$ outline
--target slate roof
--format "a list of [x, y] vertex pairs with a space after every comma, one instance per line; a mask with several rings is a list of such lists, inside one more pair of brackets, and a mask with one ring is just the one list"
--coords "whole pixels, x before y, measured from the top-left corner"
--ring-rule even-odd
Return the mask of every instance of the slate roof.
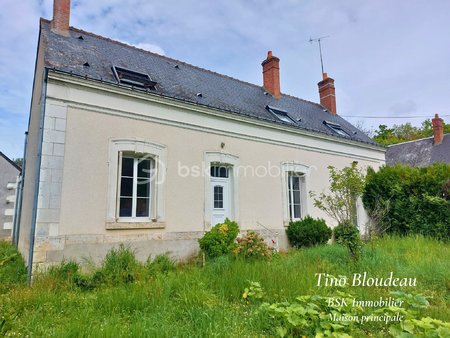
[[20, 172], [22, 171], [22, 168], [18, 165], [12, 160], [5, 155], [4, 153], [0, 152], [0, 157], [4, 158], [5, 160]]
[[437, 162], [450, 163], [450, 134], [445, 134], [442, 143], [438, 145], [433, 145], [433, 137], [397, 144], [389, 147], [386, 152], [386, 164], [391, 166], [399, 163], [412, 166], [427, 166]]
[[[157, 82], [157, 94], [197, 104], [220, 109], [232, 113], [280, 124], [286, 124], [265, 109], [267, 105], [287, 111], [295, 121], [301, 120], [294, 127], [322, 133], [337, 137], [349, 139], [373, 145], [378, 145], [362, 132], [338, 115], [334, 116], [327, 112], [321, 105], [284, 94], [277, 100], [265, 92], [263, 87], [245, 82], [141, 49], [71, 27], [69, 38], [53, 33], [50, 29], [50, 21], [41, 18], [41, 41], [45, 46], [44, 65], [48, 68], [81, 76], [99, 80], [117, 85], [117, 81], [111, 68], [117, 66], [148, 74], [152, 80]], [[339, 124], [350, 136], [349, 137], [339, 136], [324, 124], [324, 120]], [[197, 93], [202, 93], [202, 97], [198, 97]]]

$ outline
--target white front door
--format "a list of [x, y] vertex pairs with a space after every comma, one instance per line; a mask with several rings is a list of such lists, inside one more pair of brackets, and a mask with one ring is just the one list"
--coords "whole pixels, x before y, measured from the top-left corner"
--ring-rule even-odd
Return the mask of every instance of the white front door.
[[211, 226], [215, 226], [216, 224], [224, 222], [225, 218], [230, 217], [230, 199], [229, 178], [225, 178], [211, 177], [211, 199], [212, 203], [211, 210]]

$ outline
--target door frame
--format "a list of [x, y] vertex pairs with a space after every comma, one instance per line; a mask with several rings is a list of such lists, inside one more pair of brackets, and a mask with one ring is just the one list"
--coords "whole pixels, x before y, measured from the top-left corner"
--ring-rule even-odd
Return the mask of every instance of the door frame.
[[210, 169], [211, 165], [219, 164], [229, 168], [229, 216], [230, 220], [239, 222], [239, 174], [237, 169], [239, 165], [239, 157], [234, 155], [221, 152], [211, 151], [205, 151], [204, 156], [204, 231], [207, 231], [211, 229], [212, 209], [211, 182]]

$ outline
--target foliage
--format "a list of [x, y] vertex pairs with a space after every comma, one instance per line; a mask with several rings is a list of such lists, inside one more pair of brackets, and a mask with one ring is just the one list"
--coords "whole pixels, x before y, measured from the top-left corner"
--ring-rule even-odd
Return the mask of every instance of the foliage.
[[77, 279], [79, 275], [79, 266], [77, 262], [71, 261], [63, 261], [58, 265], [54, 265], [49, 268], [46, 274], [53, 279], [57, 283], [55, 284], [60, 284], [65, 285], [73, 283]]
[[[377, 332], [380, 336], [409, 337], [423, 336], [430, 337], [447, 337], [450, 332], [450, 323], [428, 317], [415, 319], [419, 315], [417, 309], [429, 307], [429, 303], [423, 295], [407, 294], [399, 291], [389, 293], [397, 300], [406, 300], [404, 307], [382, 306], [373, 312], [370, 307], [354, 306], [353, 302], [355, 295], [337, 290], [335, 295], [328, 297], [318, 295], [297, 297], [293, 303], [286, 302], [270, 304], [266, 303], [262, 304], [261, 310], [269, 315], [279, 325], [276, 330], [277, 334], [282, 337], [292, 336], [337, 337], [367, 336], [373, 332]], [[401, 313], [403, 320], [399, 321], [385, 321], [386, 325], [381, 324], [377, 318], [396, 318]]]
[[362, 170], [357, 167], [357, 163], [353, 162], [351, 166], [338, 170], [332, 166], [328, 166], [330, 177], [330, 190], [329, 194], [322, 193], [321, 192], [317, 198], [315, 192], [310, 192], [310, 196], [314, 198], [314, 205], [325, 212], [339, 223], [356, 222], [356, 199], [361, 196], [364, 190], [365, 176]]
[[107, 254], [102, 264], [101, 268], [97, 273], [96, 279], [113, 285], [116, 284], [129, 283], [134, 282], [142, 271], [142, 267], [141, 263], [137, 261], [133, 250], [121, 243], [118, 249], [112, 248]]
[[[410, 141], [419, 139], [429, 137], [433, 135], [433, 131], [431, 119], [429, 119], [422, 122], [421, 127], [416, 127], [411, 125], [411, 123], [407, 123], [398, 125], [394, 125], [392, 128], [389, 128], [385, 125], [379, 125], [378, 130], [375, 131], [375, 135], [373, 138], [375, 141], [383, 145], [390, 145]], [[450, 124], [447, 124], [443, 123], [444, 134], [450, 133]]]
[[362, 250], [362, 243], [359, 231], [357, 227], [350, 223], [341, 223], [333, 229], [335, 239], [336, 243], [340, 244], [346, 247], [351, 257], [354, 261], [358, 261], [360, 257]]
[[264, 292], [259, 282], [256, 282], [250, 281], [250, 285], [244, 289], [244, 291], [242, 295], [242, 298], [247, 302], [251, 301], [252, 300], [260, 300], [264, 297]]
[[26, 277], [27, 273], [24, 260], [21, 255], [16, 248], [9, 243], [5, 241], [0, 241], [0, 294], [4, 287], [6, 289], [9, 285], [16, 284], [24, 284], [26, 281]]
[[272, 251], [270, 247], [266, 244], [263, 237], [257, 233], [253, 231], [247, 231], [246, 235], [240, 238], [237, 238], [237, 244], [233, 252], [236, 257], [247, 259], [270, 259], [272, 255]]
[[[108, 284], [103, 282], [91, 290], [76, 288], [54, 288], [52, 283], [34, 284], [32, 288], [17, 285], [9, 288], [0, 298], [0, 336], [61, 337], [130, 337], [151, 337], [163, 335], [173, 337], [272, 337], [277, 335], [276, 328], [281, 326], [281, 319], [271, 317], [264, 311], [259, 311], [262, 301], [271, 304], [288, 302], [294, 304], [298, 295], [314, 295], [327, 297], [339, 295], [334, 287], [317, 287], [316, 272], [326, 272], [335, 276], [344, 275], [350, 277], [355, 272], [367, 271], [370, 276], [386, 277], [392, 270], [396, 277], [417, 277], [417, 287], [401, 289], [408, 293], [421, 293], [429, 298], [430, 307], [417, 308], [417, 315], [410, 319], [423, 320], [428, 317], [444, 322], [450, 322], [450, 300], [447, 293], [450, 288], [450, 245], [433, 239], [419, 236], [394, 237], [387, 235], [374, 241], [373, 252], [368, 252], [368, 245], [363, 248], [365, 252], [356, 266], [347, 259], [347, 253], [342, 246], [332, 244], [291, 251], [277, 259], [247, 261], [224, 256], [214, 260], [202, 267], [195, 264], [183, 266], [168, 274], [157, 274], [149, 280], [147, 271], [137, 275], [133, 283]], [[389, 297], [389, 288], [379, 287], [356, 287], [351, 287], [351, 293], [357, 300], [376, 300]], [[389, 337], [388, 326], [383, 323], [364, 326], [362, 334], [356, 326], [348, 333], [354, 337]], [[246, 288], [255, 293], [263, 292], [262, 298], [250, 296], [248, 301], [243, 300], [243, 292]], [[94, 280], [97, 271], [83, 273], [84, 278]], [[264, 289], [251, 285], [249, 281], [258, 282]]]
[[316, 245], [325, 244], [330, 238], [332, 234], [332, 230], [328, 227], [323, 219], [315, 219], [310, 216], [308, 216], [303, 219], [299, 221], [291, 221], [288, 226], [286, 230], [287, 236], [291, 245], [295, 247], [307, 247]]
[[165, 274], [171, 271], [175, 270], [175, 262], [166, 254], [162, 254], [164, 255], [157, 255], [152, 261], [149, 256], [145, 266], [150, 275], [154, 276], [161, 273]]
[[447, 240], [450, 238], [450, 200], [448, 193], [448, 188], [450, 180], [450, 165], [441, 163], [426, 167], [415, 167], [403, 166], [399, 164], [393, 167], [383, 166], [376, 172], [370, 167], [367, 174], [367, 181], [362, 200], [370, 216], [376, 209], [379, 204], [389, 205], [388, 210], [378, 221], [378, 227], [383, 228], [392, 233], [403, 234], [421, 234]]
[[236, 222], [231, 221], [227, 218], [224, 223], [215, 225], [211, 230], [205, 233], [203, 237], [198, 240], [200, 245], [201, 250], [210, 258], [217, 257], [231, 253], [236, 246], [235, 241], [237, 236], [239, 232], [239, 228]]

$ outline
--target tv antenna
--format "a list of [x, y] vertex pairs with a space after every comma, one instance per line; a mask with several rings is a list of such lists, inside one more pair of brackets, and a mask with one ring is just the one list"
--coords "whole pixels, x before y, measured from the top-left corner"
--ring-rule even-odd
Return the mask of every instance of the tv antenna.
[[312, 45], [313, 42], [318, 42], [320, 55], [321, 66], [322, 74], [324, 74], [323, 60], [322, 55], [321, 44], [321, 40], [326, 38], [330, 37], [329, 34], [328, 36], [324, 36], [316, 38], [310, 38], [309, 41]]

